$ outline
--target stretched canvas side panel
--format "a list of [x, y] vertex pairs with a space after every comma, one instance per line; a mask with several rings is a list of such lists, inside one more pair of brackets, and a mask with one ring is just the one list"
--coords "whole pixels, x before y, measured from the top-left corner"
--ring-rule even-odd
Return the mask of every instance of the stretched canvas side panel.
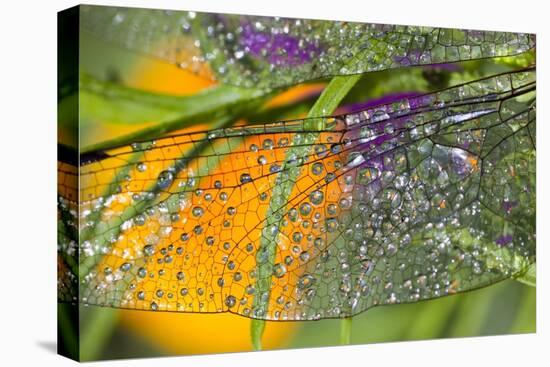
[[74, 7], [58, 13], [58, 202], [57, 216], [58, 228], [57, 262], [58, 272], [58, 331], [57, 336], [58, 353], [74, 360], [79, 360], [79, 317], [78, 294], [78, 162], [78, 95], [79, 53], [79, 7]]

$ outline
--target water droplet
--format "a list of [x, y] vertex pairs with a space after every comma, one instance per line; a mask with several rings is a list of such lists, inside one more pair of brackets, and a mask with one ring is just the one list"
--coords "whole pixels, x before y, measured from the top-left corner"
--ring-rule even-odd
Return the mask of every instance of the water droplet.
[[270, 167], [270, 173], [276, 173], [281, 171], [282, 169], [280, 165], [273, 163]]
[[202, 234], [203, 230], [202, 226], [198, 225], [196, 226], [195, 226], [193, 230], [195, 234], [199, 235]]
[[365, 275], [369, 275], [372, 271], [374, 268], [374, 264], [371, 260], [367, 259], [365, 259], [361, 261], [361, 268], [363, 272]]
[[244, 184], [252, 181], [252, 177], [247, 173], [243, 173], [242, 175], [241, 173], [240, 180], [241, 184]]
[[277, 278], [281, 278], [286, 274], [287, 270], [284, 264], [278, 263], [273, 266], [273, 273]]
[[302, 233], [298, 232], [294, 232], [292, 236], [292, 238], [293, 242], [298, 243], [300, 243], [302, 241], [303, 237]]
[[263, 142], [262, 146], [264, 150], [268, 150], [272, 149], [274, 144], [272, 139], [265, 139]]
[[329, 183], [330, 182], [334, 181], [336, 177], [336, 175], [332, 172], [328, 173], [327, 173], [325, 177], [325, 182]]
[[147, 165], [144, 163], [141, 163], [137, 164], [136, 168], [139, 172], [143, 172], [147, 170]]
[[351, 200], [350, 200], [346, 198], [341, 198], [339, 202], [339, 205], [341, 209], [349, 209], [351, 206]]
[[321, 205], [324, 199], [324, 195], [323, 192], [319, 190], [315, 190], [310, 194], [310, 198], [311, 202], [315, 205]]
[[288, 218], [289, 216], [290, 221], [295, 222], [297, 221], [298, 217], [298, 212], [296, 208], [291, 208], [288, 213]]
[[383, 191], [384, 200], [389, 203], [389, 206], [394, 209], [399, 207], [401, 204], [401, 196], [400, 192], [392, 188], [389, 188]]
[[234, 307], [236, 303], [236, 298], [232, 295], [230, 295], [226, 297], [225, 301], [225, 305], [229, 308], [230, 308]]
[[234, 52], [234, 54], [235, 58], [239, 60], [239, 59], [243, 58], [245, 54], [243, 50], [238, 50]]
[[326, 228], [328, 232], [334, 232], [337, 230], [338, 226], [338, 222], [336, 218], [328, 218], [326, 221]]
[[289, 139], [285, 137], [281, 138], [280, 138], [278, 142], [278, 146], [281, 147], [286, 147], [289, 143]]
[[197, 206], [193, 208], [192, 211], [193, 216], [197, 217], [201, 217], [204, 213], [204, 209], [202, 207], [198, 206]]
[[313, 275], [309, 274], [304, 274], [299, 280], [297, 284], [298, 289], [304, 290], [305, 289], [309, 288], [316, 283], [316, 279]]
[[289, 266], [294, 262], [294, 259], [291, 257], [293, 256], [287, 255], [284, 260], [285, 264]]
[[174, 176], [172, 172], [165, 170], [167, 171], [162, 171], [159, 175], [157, 180], [157, 184], [160, 189], [165, 189], [169, 187], [172, 183], [174, 179]]
[[252, 285], [248, 285], [245, 289], [245, 292], [250, 295], [254, 294], [256, 290], [255, 289]]
[[321, 144], [317, 145], [316, 145], [314, 149], [315, 150], [315, 154], [320, 158], [321, 158], [327, 154], [327, 150], [325, 145]]
[[134, 219], [134, 223], [139, 226], [141, 226], [145, 224], [145, 215], [141, 214], [138, 214]]
[[323, 171], [324, 167], [322, 163], [318, 162], [317, 162], [312, 165], [312, 169], [311, 169], [313, 174], [316, 175], [321, 175]]
[[152, 256], [154, 253], [154, 246], [152, 245], [147, 245], [143, 247], [143, 251], [145, 256]]
[[363, 185], [365, 185], [369, 184], [378, 178], [380, 174], [379, 170], [373, 167], [365, 167], [367, 168], [361, 169], [358, 172], [357, 179], [357, 183]]
[[333, 154], [337, 154], [341, 152], [342, 150], [342, 146], [340, 144], [336, 144], [336, 143], [331, 145], [330, 150]]
[[311, 213], [312, 209], [311, 205], [310, 204], [306, 202], [307, 203], [302, 203], [299, 208], [301, 216], [307, 216]]

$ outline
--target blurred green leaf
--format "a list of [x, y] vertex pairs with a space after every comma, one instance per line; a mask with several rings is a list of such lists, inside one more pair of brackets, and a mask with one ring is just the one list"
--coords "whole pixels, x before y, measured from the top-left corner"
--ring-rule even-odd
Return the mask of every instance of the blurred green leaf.
[[448, 324], [448, 335], [455, 337], [464, 337], [482, 334], [484, 325], [483, 324], [488, 317], [491, 310], [493, 300], [498, 297], [498, 287], [488, 287], [486, 290], [472, 293], [466, 293], [465, 296], [461, 295], [452, 296], [460, 300], [451, 320]]
[[529, 287], [525, 286], [519, 298], [520, 298], [519, 308], [513, 320], [512, 318], [512, 324], [509, 332], [514, 333], [531, 333], [536, 332], [536, 287]]
[[[358, 344], [403, 341], [430, 338], [483, 336], [507, 333], [527, 333], [535, 331], [535, 289], [507, 279], [488, 287], [422, 302], [406, 304], [397, 304], [390, 307], [375, 307], [353, 318], [354, 329], [352, 343]], [[338, 325], [342, 321], [335, 319], [325, 319], [314, 322], [300, 322], [301, 327], [289, 347], [308, 347], [338, 344]], [[434, 320], [429, 320], [432, 313]]]
[[534, 49], [533, 49], [518, 55], [494, 58], [494, 62], [496, 63], [505, 65], [516, 68], [525, 68], [529, 66], [534, 65], [536, 61], [536, 54]]
[[247, 89], [221, 85], [212, 87], [193, 95], [185, 96], [175, 96], [150, 92], [128, 87], [115, 83], [98, 80], [88, 75], [81, 75], [80, 90], [81, 118], [85, 124], [98, 120], [118, 124], [125, 124], [142, 123], [146, 121], [158, 121], [178, 118], [182, 120], [182, 127], [221, 116], [232, 106], [249, 101], [268, 94], [267, 90]]
[[229, 116], [241, 116], [244, 111], [258, 110], [264, 100], [274, 92], [264, 90], [240, 88], [229, 86], [219, 86], [210, 88], [195, 95], [178, 97], [154, 93], [127, 87], [113, 83], [100, 81], [84, 75], [81, 82], [81, 118], [84, 124], [88, 124], [98, 121], [121, 124], [131, 124], [155, 121], [155, 124], [122, 136], [97, 143], [85, 145], [81, 149], [82, 153], [105, 149], [131, 143], [135, 141], [153, 136], [158, 136], [179, 129]]
[[440, 336], [448, 325], [451, 318], [459, 303], [460, 298], [458, 297], [452, 296], [443, 298], [438, 302], [426, 302], [420, 310], [418, 311], [414, 320], [408, 327], [403, 338], [405, 340], [409, 340], [432, 339]]

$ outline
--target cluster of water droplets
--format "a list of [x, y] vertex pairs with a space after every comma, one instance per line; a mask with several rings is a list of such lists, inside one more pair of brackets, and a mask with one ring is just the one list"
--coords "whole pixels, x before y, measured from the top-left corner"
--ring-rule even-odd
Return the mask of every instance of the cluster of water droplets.
[[534, 47], [535, 41], [534, 35], [518, 33], [494, 32], [408, 26], [267, 17], [157, 10], [86, 6], [82, 6], [82, 28], [105, 40], [120, 44], [125, 47], [156, 56], [206, 76], [209, 68], [222, 82], [247, 87], [277, 87], [333, 75], [361, 73], [413, 65], [425, 65], [499, 56], [515, 55]]
[[[529, 75], [512, 75], [507, 82], [501, 77], [352, 114], [325, 121], [331, 129], [299, 133], [307, 123], [302, 121], [205, 133], [202, 141], [219, 154], [197, 157], [204, 167], [172, 156], [170, 140], [137, 144], [112, 159], [116, 162], [129, 162], [118, 168], [115, 184], [105, 186], [109, 194], [93, 196], [110, 162], [95, 162], [83, 167], [82, 191], [92, 197], [81, 203], [79, 214], [81, 241], [78, 249], [82, 268], [88, 272], [81, 280], [81, 298], [84, 303], [132, 308], [197, 312], [232, 312], [263, 319], [313, 319], [350, 316], [376, 305], [410, 302], [442, 296], [493, 282], [512, 274], [514, 267], [502, 259], [508, 256], [534, 257], [534, 233], [528, 221], [533, 217], [534, 190], [533, 135], [534, 107], [524, 98], [513, 95], [533, 82]], [[501, 93], [499, 99], [482, 98], [464, 108], [462, 101], [486, 87]], [[248, 227], [253, 215], [259, 218], [254, 228]], [[501, 120], [502, 107], [512, 119]], [[75, 251], [74, 246], [65, 246], [63, 252]], [[149, 179], [139, 183], [140, 174]]]

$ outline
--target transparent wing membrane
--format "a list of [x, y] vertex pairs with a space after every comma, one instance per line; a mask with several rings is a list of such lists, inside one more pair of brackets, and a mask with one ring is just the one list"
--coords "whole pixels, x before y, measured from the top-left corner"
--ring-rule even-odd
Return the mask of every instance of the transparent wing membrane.
[[304, 81], [338, 75], [347, 75], [417, 65], [428, 65], [519, 54], [535, 47], [535, 36], [530, 34], [362, 23], [203, 13], [146, 9], [86, 6], [82, 7], [81, 25], [83, 30], [102, 39], [123, 47], [162, 59], [209, 78], [213, 77], [224, 83], [248, 87], [270, 88], [296, 84]]
[[[413, 97], [350, 114], [167, 136], [81, 157], [79, 190], [74, 186], [75, 166], [62, 170], [60, 207], [70, 214], [63, 219], [72, 227], [62, 233], [60, 263], [67, 268], [67, 287], [61, 287], [60, 300], [74, 300], [74, 283], [78, 280], [80, 300], [86, 304], [133, 309], [188, 312], [230, 312], [253, 318], [273, 320], [298, 320], [347, 317], [377, 305], [412, 302], [474, 289], [510, 277], [516, 270], [509, 259], [531, 263], [535, 258], [535, 70], [531, 69], [503, 74], [418, 97]], [[75, 258], [80, 266], [80, 274], [69, 271]], [[74, 243], [74, 231], [80, 232], [80, 244]], [[78, 193], [80, 201], [78, 212], [74, 204]]]
[[77, 200], [78, 196], [77, 172], [79, 172], [74, 161], [69, 163], [58, 161], [58, 215], [57, 219], [58, 225], [58, 249], [57, 253], [58, 279], [58, 300], [64, 302], [78, 302], [78, 281], [77, 277], [78, 273], [78, 226], [77, 221], [79, 208]]

